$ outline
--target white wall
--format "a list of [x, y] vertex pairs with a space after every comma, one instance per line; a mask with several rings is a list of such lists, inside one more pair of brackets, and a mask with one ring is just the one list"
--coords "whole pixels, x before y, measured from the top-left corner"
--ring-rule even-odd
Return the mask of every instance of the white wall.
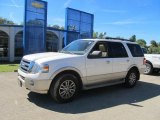
[[[18, 59], [16, 58], [15, 57], [15, 35], [19, 32], [23, 30], [23, 27], [19, 26], [21, 27], [7, 26], [0, 26], [0, 31], [2, 31], [6, 33], [7, 33], [7, 34], [9, 37], [9, 45], [8, 43], [9, 51], [8, 52], [9, 56], [8, 60], [11, 62], [13, 62], [13, 61]], [[57, 36], [59, 39], [59, 47], [58, 47], [60, 51], [62, 48], [62, 42], [64, 35], [64, 33], [62, 32], [51, 30], [47, 30], [53, 32], [54, 32]]]

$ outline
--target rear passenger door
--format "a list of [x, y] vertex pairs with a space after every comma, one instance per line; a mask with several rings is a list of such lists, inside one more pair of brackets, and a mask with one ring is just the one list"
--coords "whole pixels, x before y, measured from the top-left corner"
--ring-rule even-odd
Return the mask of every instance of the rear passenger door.
[[120, 79], [125, 77], [127, 73], [129, 67], [131, 63], [130, 61], [131, 61], [128, 56], [127, 52], [124, 46], [121, 42], [109, 42], [109, 46], [111, 51], [111, 55], [113, 68], [114, 79]]

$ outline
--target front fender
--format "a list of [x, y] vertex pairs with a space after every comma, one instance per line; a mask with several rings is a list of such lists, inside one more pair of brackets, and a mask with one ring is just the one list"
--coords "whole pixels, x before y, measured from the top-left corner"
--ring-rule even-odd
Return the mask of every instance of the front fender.
[[68, 67], [64, 67], [57, 70], [51, 75], [50, 79], [52, 79], [52, 81], [55, 77], [56, 76], [60, 73], [64, 71], [71, 70], [76, 72], [81, 76], [79, 77], [83, 78], [83, 76], [81, 72], [81, 71], [74, 67], [66, 66]]

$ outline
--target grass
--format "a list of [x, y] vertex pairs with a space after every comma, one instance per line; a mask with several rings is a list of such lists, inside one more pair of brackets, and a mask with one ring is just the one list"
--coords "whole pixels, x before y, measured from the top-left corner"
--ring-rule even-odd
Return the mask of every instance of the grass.
[[13, 71], [18, 70], [19, 64], [1, 64], [0, 67], [0, 72], [15, 72]]

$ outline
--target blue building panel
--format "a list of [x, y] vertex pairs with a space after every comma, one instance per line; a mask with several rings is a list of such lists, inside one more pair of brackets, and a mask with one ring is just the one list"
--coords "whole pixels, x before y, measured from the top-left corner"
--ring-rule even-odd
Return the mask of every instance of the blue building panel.
[[24, 48], [24, 53], [25, 55], [28, 54], [43, 52], [46, 50], [46, 36], [47, 18], [47, 2], [40, 0], [25, 0], [25, 11], [24, 28], [24, 40], [23, 44]]
[[66, 8], [66, 18], [65, 27], [67, 31], [72, 31], [77, 32], [77, 34], [75, 38], [75, 33], [73, 33], [74, 38], [73, 36], [72, 38], [72, 33], [67, 32], [65, 36], [65, 45], [69, 44], [71, 42], [76, 39], [81, 38], [93, 38], [93, 27], [94, 19], [94, 15], [92, 14], [77, 10], [70, 8]]

